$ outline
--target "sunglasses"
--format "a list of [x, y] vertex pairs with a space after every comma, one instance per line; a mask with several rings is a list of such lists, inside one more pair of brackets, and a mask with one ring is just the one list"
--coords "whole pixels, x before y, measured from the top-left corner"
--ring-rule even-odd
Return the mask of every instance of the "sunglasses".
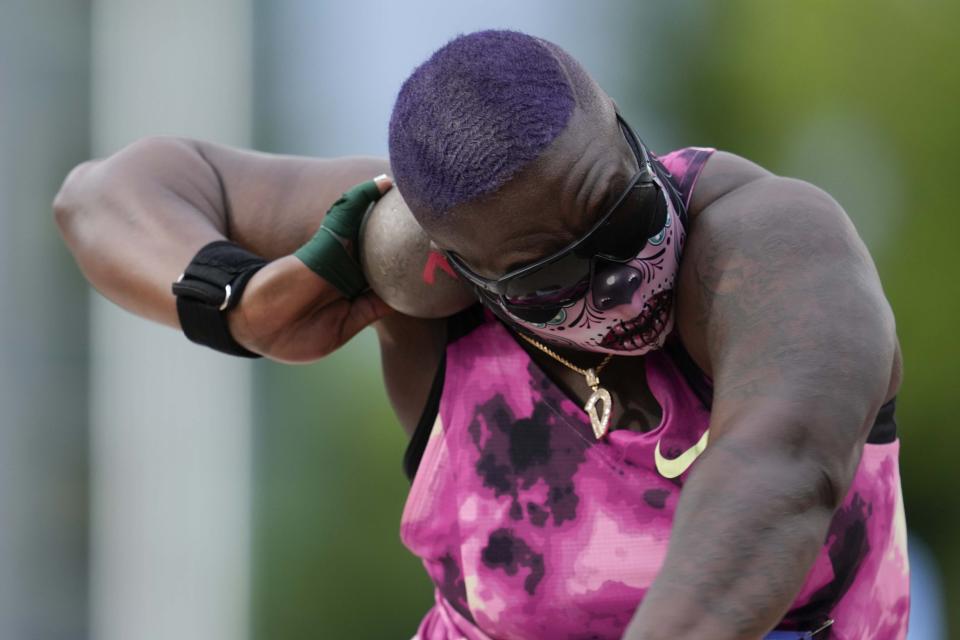
[[617, 121], [637, 161], [639, 169], [613, 204], [582, 237], [551, 255], [494, 279], [485, 278], [472, 271], [456, 253], [444, 251], [451, 266], [489, 300], [497, 302], [514, 317], [532, 323], [544, 323], [554, 318], [561, 309], [581, 299], [589, 288], [598, 259], [621, 263], [634, 259], [643, 249], [665, 226], [668, 209], [664, 188], [656, 174], [648, 150], [618, 113]]

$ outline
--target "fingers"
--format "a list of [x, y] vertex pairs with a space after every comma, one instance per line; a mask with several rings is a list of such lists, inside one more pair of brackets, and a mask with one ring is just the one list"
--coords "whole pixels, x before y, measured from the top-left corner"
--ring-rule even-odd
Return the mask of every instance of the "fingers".
[[[359, 184], [346, 191], [329, 209], [321, 224], [322, 228], [334, 233], [340, 239], [355, 243], [361, 226], [364, 214], [370, 205], [378, 200], [392, 185], [391, 179], [384, 174], [375, 178]], [[313, 268], [309, 262], [307, 264]]]
[[393, 185], [391, 178], [385, 174], [381, 174], [373, 179], [377, 186], [380, 194], [381, 195], [385, 194]]
[[381, 174], [373, 179], [355, 186], [343, 194], [343, 196], [334, 206], [342, 209], [346, 207], [363, 210], [373, 202], [377, 201], [392, 185], [391, 179], [385, 174]]

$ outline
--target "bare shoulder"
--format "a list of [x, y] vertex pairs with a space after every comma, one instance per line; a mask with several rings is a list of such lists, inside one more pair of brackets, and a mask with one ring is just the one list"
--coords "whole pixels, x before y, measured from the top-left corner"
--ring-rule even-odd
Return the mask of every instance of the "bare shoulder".
[[[736, 185], [738, 178], [727, 176], [723, 160], [704, 186], [715, 195], [692, 220], [678, 285], [678, 327], [694, 359], [712, 376], [729, 349], [757, 363], [780, 357], [795, 368], [822, 366], [816, 358], [838, 360], [843, 346], [859, 342], [865, 348], [855, 356], [866, 363], [872, 353], [887, 353], [890, 342], [896, 343], [892, 316], [872, 260], [846, 213], [830, 195], [808, 182], [765, 173]], [[899, 356], [895, 354], [893, 363], [870, 362], [890, 372], [890, 393], [899, 383]], [[749, 165], [741, 165], [733, 174], [750, 175]], [[877, 343], [873, 352], [866, 343]], [[731, 167], [741, 163], [731, 158]]]
[[752, 161], [730, 152], [718, 150], [709, 157], [698, 178], [690, 201], [689, 212], [694, 219], [700, 212], [712, 203], [735, 190], [757, 179], [775, 175]]
[[375, 324], [380, 344], [382, 370], [385, 385], [391, 405], [404, 431], [410, 436], [414, 433], [424, 409], [445, 351], [446, 339], [446, 318], [427, 319], [415, 318], [399, 312], [386, 316]]

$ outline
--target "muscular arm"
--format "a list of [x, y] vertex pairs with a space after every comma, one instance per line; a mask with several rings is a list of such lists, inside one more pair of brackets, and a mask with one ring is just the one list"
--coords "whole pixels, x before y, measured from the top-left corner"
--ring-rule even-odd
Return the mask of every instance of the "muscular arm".
[[826, 194], [805, 182], [777, 177], [761, 177], [719, 198], [701, 212], [689, 239], [680, 276], [678, 327], [691, 354], [714, 379], [715, 395], [710, 424], [710, 444], [684, 486], [665, 563], [628, 630], [625, 638], [705, 638], [756, 639], [775, 626], [789, 607], [823, 543], [830, 520], [852, 481], [868, 431], [880, 406], [896, 389], [899, 379], [894, 322], [871, 259], [840, 207]]
[[53, 204], [59, 228], [85, 276], [102, 294], [135, 314], [175, 327], [179, 326], [170, 285], [201, 246], [213, 240], [227, 238], [271, 260], [291, 253], [313, 234], [328, 207], [346, 188], [387, 170], [386, 161], [374, 158], [308, 159], [259, 154], [192, 140], [159, 137], [140, 140], [110, 157], [81, 164], [68, 177]]
[[[68, 177], [53, 204], [58, 225], [85, 276], [103, 295], [131, 312], [176, 328], [179, 324], [170, 286], [200, 247], [211, 241], [226, 238], [273, 261], [252, 279], [239, 306], [229, 315], [231, 330], [244, 346], [284, 361], [315, 360], [376, 318], [391, 398], [406, 428], [413, 429], [442, 350], [442, 321], [422, 321], [404, 314], [389, 314], [376, 296], [366, 296], [351, 304], [290, 254], [314, 234], [325, 212], [340, 194], [355, 184], [390, 170], [385, 159], [358, 157], [320, 159], [256, 153], [193, 140], [159, 137], [140, 140], [110, 157], [81, 164]], [[411, 315], [438, 316], [462, 307], [467, 293], [459, 284], [438, 280], [438, 286], [425, 290], [421, 278], [426, 240], [395, 190], [377, 203], [362, 241], [366, 265], [390, 265], [367, 273], [376, 291]], [[283, 306], [294, 309], [281, 326], [269, 325]], [[259, 327], [260, 335], [252, 335], [251, 326]]]

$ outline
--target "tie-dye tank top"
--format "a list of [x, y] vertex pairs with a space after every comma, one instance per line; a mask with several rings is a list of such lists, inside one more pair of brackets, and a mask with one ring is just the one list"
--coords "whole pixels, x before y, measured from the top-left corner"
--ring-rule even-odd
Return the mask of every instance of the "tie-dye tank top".
[[[697, 445], [709, 426], [711, 388], [674, 336], [665, 349], [644, 355], [647, 382], [663, 413], [660, 424], [648, 432], [613, 429], [603, 441], [594, 440], [588, 416], [529, 356], [504, 324], [476, 306], [457, 317], [431, 397], [439, 399], [433, 423], [423, 421], [408, 450], [408, 471], [414, 478], [401, 520], [401, 540], [424, 564], [435, 586], [435, 603], [419, 626], [417, 640], [619, 639], [663, 563], [682, 486], [696, 463], [671, 480], [658, 473], [655, 451], [669, 460]], [[898, 448], [892, 401], [880, 411], [849, 492], [834, 517], [822, 549], [787, 615], [771, 638], [804, 637], [843, 639], [897, 639], [905, 637], [908, 606], [908, 577], [905, 526], [898, 468]], [[686, 203], [711, 149], [688, 148], [661, 157]]]

